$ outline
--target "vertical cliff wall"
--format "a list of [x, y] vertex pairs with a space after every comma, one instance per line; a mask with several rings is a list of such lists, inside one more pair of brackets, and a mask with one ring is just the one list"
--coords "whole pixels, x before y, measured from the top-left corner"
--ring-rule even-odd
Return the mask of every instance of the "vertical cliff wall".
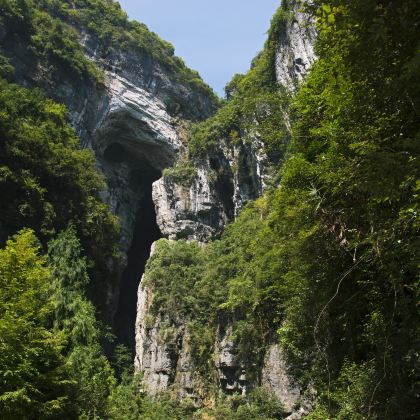
[[[100, 194], [121, 222], [121, 261], [107, 268], [111, 275], [103, 283], [105, 299], [96, 303], [103, 318], [114, 326], [118, 340], [136, 349], [136, 369], [144, 374], [145, 386], [153, 393], [173, 388], [179, 398], [188, 396], [200, 404], [206, 397], [201, 379], [196, 373], [188, 345], [189, 332], [184, 320], [172, 320], [164, 314], [152, 318], [153, 290], [142, 282], [136, 293], [152, 243], [161, 236], [174, 240], [183, 239], [199, 241], [204, 246], [207, 241], [219, 236], [225, 226], [235, 218], [246, 203], [259, 197], [273, 180], [272, 166], [279, 161], [267, 152], [258, 124], [219, 137], [215, 147], [191, 161], [185, 121], [201, 121], [213, 115], [217, 107], [217, 100], [194, 73], [173, 56], [172, 48], [148, 32], [142, 25], [131, 23], [119, 11], [114, 18], [117, 24], [101, 23], [112, 27], [116, 41], [107, 39], [101, 31], [109, 26], [92, 29], [85, 22], [91, 10], [79, 9], [71, 2], [57, 2], [66, 6], [49, 12], [80, 44], [86, 68], [93, 66], [101, 76], [97, 80], [72, 72], [62, 57], [47, 58], [54, 55], [51, 51], [35, 53], [36, 49], [24, 33], [0, 31], [2, 50], [10, 59], [16, 70], [15, 80], [23, 85], [41, 87], [48, 96], [68, 106], [70, 119], [84, 146], [94, 152], [98, 167], [106, 178], [107, 189]], [[214, 347], [215, 386], [225, 393], [247, 393], [254, 385], [262, 383], [274, 391], [290, 413], [300, 394], [285, 372], [283, 359], [275, 343], [267, 344], [264, 366], [257, 372], [236, 356], [235, 342], [232, 338], [232, 320], [226, 319], [220, 322]], [[274, 44], [272, 68], [277, 83], [286, 96], [292, 94], [314, 60], [313, 49], [314, 31], [295, 1], [285, 2], [286, 17], [277, 29]], [[191, 169], [189, 178], [175, 176], [176, 170], [186, 166]], [[283, 106], [281, 116], [288, 126], [287, 107]], [[262, 108], [261, 113], [271, 113]]]
[[[195, 175], [187, 185], [170, 176], [165, 176], [153, 183], [153, 199], [155, 203], [158, 223], [163, 236], [173, 240], [181, 239], [196, 240], [203, 243], [219, 235], [225, 225], [234, 219], [245, 203], [261, 195], [271, 180], [272, 158], [265, 152], [264, 143], [257, 129], [243, 133], [243, 137], [233, 144], [220, 136], [218, 147], [197, 161]], [[206, 397], [203, 384], [192, 362], [188, 346], [189, 334], [186, 320], [175, 320], [162, 314], [157, 317], [152, 316], [153, 289], [143, 281], [139, 286], [136, 331], [136, 369], [143, 373], [146, 386], [151, 393], [172, 390], [179, 398], [190, 397], [200, 406]], [[298, 418], [306, 411], [302, 408], [296, 409], [301, 399], [300, 391], [289, 376], [280, 349], [274, 341], [266, 347], [266, 355], [262, 368], [250, 368], [246, 362], [238, 359], [235, 341], [232, 335], [232, 320], [220, 320], [213, 357], [216, 374], [215, 384], [219, 390], [227, 394], [237, 393], [244, 394], [257, 385], [263, 385], [272, 390], [293, 418]], [[286, 95], [292, 95], [315, 59], [313, 48], [315, 32], [311, 23], [295, 2], [291, 2], [287, 11], [289, 17], [281, 26], [277, 34], [274, 60], [276, 81]], [[288, 120], [287, 108], [284, 108], [283, 119]]]
[[[117, 3], [63, 2], [45, 5], [41, 2], [35, 2], [30, 6], [37, 12], [31, 14], [23, 7], [24, 20], [6, 22], [6, 30], [0, 29], [1, 52], [15, 68], [14, 81], [26, 86], [42, 88], [46, 95], [67, 106], [70, 120], [81, 140], [82, 145], [94, 152], [98, 167], [105, 177], [107, 188], [100, 195], [119, 219], [121, 227], [120, 260], [116, 262], [109, 261], [109, 278], [104, 278], [101, 293], [93, 292], [93, 297], [103, 319], [116, 326], [118, 336], [127, 344], [134, 348], [134, 326], [136, 306], [136, 291], [152, 242], [161, 235], [156, 219], [152, 196], [152, 183], [160, 178], [163, 170], [176, 162], [183, 139], [180, 128], [183, 120], [198, 121], [210, 116], [217, 107], [217, 98], [201, 80], [198, 74], [187, 68], [180, 59], [174, 56], [172, 46], [148, 31], [144, 25], [129, 21]], [[60, 50], [61, 35], [67, 42], [64, 56], [56, 53]], [[44, 33], [35, 19], [44, 18], [46, 27]], [[37, 45], [34, 38], [52, 36]], [[48, 24], [55, 25], [55, 33], [48, 33]], [[124, 313], [120, 307], [129, 305], [130, 309]], [[119, 299], [121, 289], [127, 299]], [[56, 50], [47, 49], [56, 42]], [[84, 73], [79, 71], [77, 66], [84, 66]], [[110, 37], [104, 36], [105, 31]]]

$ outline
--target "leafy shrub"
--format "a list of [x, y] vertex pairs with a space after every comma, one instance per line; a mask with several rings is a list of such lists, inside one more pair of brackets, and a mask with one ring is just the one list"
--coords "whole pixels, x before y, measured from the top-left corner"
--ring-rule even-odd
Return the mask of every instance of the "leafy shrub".
[[182, 185], [186, 187], [190, 187], [193, 183], [197, 176], [197, 170], [194, 166], [187, 164], [177, 164], [176, 166], [164, 169], [163, 173], [163, 177], [177, 184]]
[[107, 274], [105, 261], [115, 259], [119, 230], [117, 221], [99, 197], [99, 193], [105, 186], [103, 179], [95, 167], [94, 158], [91, 152], [80, 149], [79, 141], [73, 130], [66, 121], [66, 112], [65, 107], [45, 98], [39, 91], [24, 89], [0, 79], [0, 134], [2, 138], [0, 145], [0, 195], [8, 198], [0, 202], [0, 237], [3, 241], [10, 235], [24, 227], [32, 227], [44, 244], [56, 234], [72, 222], [88, 254], [90, 271], [94, 276], [94, 282], [103, 282]]

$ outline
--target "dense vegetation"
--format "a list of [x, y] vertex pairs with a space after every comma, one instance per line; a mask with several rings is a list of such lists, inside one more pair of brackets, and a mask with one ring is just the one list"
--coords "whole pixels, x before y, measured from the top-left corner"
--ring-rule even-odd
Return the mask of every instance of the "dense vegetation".
[[65, 107], [45, 98], [39, 91], [25, 89], [0, 79], [0, 134], [1, 138], [0, 151], [0, 195], [7, 198], [0, 201], [0, 240], [4, 241], [11, 235], [25, 227], [31, 227], [44, 245], [72, 222], [89, 257], [89, 269], [98, 302], [103, 302], [99, 292], [106, 292], [106, 285], [112, 270], [110, 263], [117, 260], [117, 243], [119, 236], [118, 222], [99, 198], [99, 191], [105, 187], [104, 181], [94, 166], [94, 158], [91, 152], [80, 149], [79, 140], [66, 121], [67, 116]]
[[222, 139], [229, 145], [237, 144], [241, 141], [249, 142], [256, 138], [263, 138], [265, 150], [274, 162], [278, 163], [284, 154], [288, 138], [288, 133], [285, 116], [291, 94], [285, 88], [277, 84], [275, 70], [275, 54], [279, 37], [285, 30], [287, 21], [292, 17], [286, 8], [279, 8], [272, 20], [266, 43], [263, 50], [253, 61], [250, 71], [245, 75], [236, 74], [225, 88], [227, 98], [220, 110], [212, 117], [192, 127], [188, 145], [190, 158], [195, 161], [199, 160], [215, 150], [221, 143]]
[[[211, 378], [213, 344], [219, 319], [232, 319], [240, 358], [251, 366], [261, 364], [265, 344], [277, 336], [301, 385], [315, 388], [316, 408], [309, 418], [374, 419], [417, 418], [419, 403], [419, 271], [419, 135], [420, 84], [417, 77], [420, 69], [418, 32], [420, 24], [420, 4], [414, 1], [381, 3], [374, 1], [335, 0], [313, 2], [308, 9], [317, 20], [319, 35], [317, 45], [318, 61], [291, 104], [292, 138], [284, 164], [280, 167], [281, 185], [244, 210], [238, 220], [228, 228], [222, 238], [203, 249], [193, 244], [161, 242], [148, 267], [147, 276], [156, 293], [156, 307], [176, 321], [180, 317], [189, 320], [190, 342], [197, 369], [206, 377]], [[258, 93], [249, 97], [241, 88], [270, 54], [265, 49], [248, 75], [235, 77], [229, 88], [231, 98], [214, 118], [194, 128], [191, 140], [191, 153], [193, 157], [217, 147], [217, 141], [235, 128], [240, 114], [241, 127], [255, 122], [255, 107], [247, 114], [249, 100], [262, 97], [267, 85], [271, 95], [284, 102], [284, 92], [259, 75], [264, 87], [256, 86]], [[277, 114], [267, 140], [269, 146], [274, 141], [284, 144], [284, 126]]]
[[[292, 372], [304, 389], [314, 390], [315, 409], [308, 419], [415, 419], [418, 412], [420, 330], [419, 303], [419, 223], [420, 57], [419, 53], [420, 5], [417, 1], [381, 2], [374, 0], [314, 0], [306, 7], [317, 21], [319, 59], [295, 97], [275, 82], [274, 65], [275, 42], [290, 17], [286, 2], [274, 18], [266, 46], [247, 75], [236, 75], [227, 88], [227, 100], [215, 117], [193, 128], [189, 144], [191, 161], [198, 161], [218, 147], [222, 139], [229, 144], [258, 137], [273, 160], [277, 182], [263, 197], [248, 205], [218, 240], [203, 247], [193, 242], [160, 240], [147, 268], [146, 281], [154, 290], [153, 317], [162, 314], [172, 323], [187, 322], [189, 343], [196, 370], [211, 392], [215, 368], [212, 356], [219, 320], [231, 321], [238, 352], [250, 375], [257, 377], [267, 343], [279, 342], [288, 358]], [[157, 401], [145, 396], [140, 377], [132, 375], [132, 355], [119, 345], [108, 359], [101, 347], [113, 337], [98, 320], [98, 308], [87, 298], [94, 295], [96, 303], [101, 302], [117, 258], [118, 223], [98, 197], [105, 184], [95, 168], [91, 152], [80, 150], [74, 131], [67, 125], [65, 107], [45, 98], [40, 91], [26, 89], [0, 79], [0, 331], [0, 418], [39, 418], [182, 419], [195, 418], [238, 419], [279, 419], [284, 414], [281, 406], [263, 389], [257, 388], [247, 396], [217, 397], [217, 407], [197, 410], [189, 399], [179, 403], [164, 395]], [[171, 47], [146, 30], [145, 26], [129, 21], [116, 3], [109, 1], [67, 1], [0, 0], [0, 25], [7, 30], [7, 43], [23, 45], [44, 64], [48, 75], [65, 71], [101, 84], [101, 71], [85, 57], [76, 32], [82, 25], [101, 39], [104, 57], [120, 45], [145, 52], [192, 83], [200, 83], [173, 54]], [[197, 172], [190, 161], [166, 171], [165, 176], [188, 187]], [[14, 69], [6, 53], [0, 56], [0, 74], [11, 81]], [[290, 113], [291, 127], [286, 127], [284, 112]]]
[[164, 169], [163, 173], [163, 177], [171, 181], [184, 186], [189, 187], [193, 182], [197, 175], [197, 169], [191, 164], [187, 160], [182, 162], [178, 162], [176, 166], [171, 167]]

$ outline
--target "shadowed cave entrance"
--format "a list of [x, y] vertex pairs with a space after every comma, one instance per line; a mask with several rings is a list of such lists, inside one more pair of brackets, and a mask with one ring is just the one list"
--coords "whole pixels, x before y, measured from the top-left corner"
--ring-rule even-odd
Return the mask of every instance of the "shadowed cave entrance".
[[127, 265], [120, 279], [119, 295], [117, 308], [114, 318], [114, 331], [117, 337], [117, 343], [125, 345], [131, 350], [135, 350], [135, 328], [137, 305], [137, 297], [138, 287], [145, 268], [146, 263], [149, 257], [152, 243], [162, 237], [161, 233], [156, 221], [156, 215], [152, 195], [152, 183], [161, 177], [161, 171], [153, 168], [143, 156], [134, 155], [126, 150], [119, 144], [114, 143], [109, 146], [102, 156], [117, 169], [120, 164], [130, 168], [129, 185], [132, 194], [138, 197], [136, 217], [133, 230], [132, 241], [127, 256]]

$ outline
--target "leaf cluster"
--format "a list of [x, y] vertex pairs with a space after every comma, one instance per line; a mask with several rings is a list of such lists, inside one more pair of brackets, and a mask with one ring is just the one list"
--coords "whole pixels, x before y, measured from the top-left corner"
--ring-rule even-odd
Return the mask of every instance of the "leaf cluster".
[[[205, 292], [206, 299], [195, 301], [184, 314], [193, 320], [191, 345], [197, 352], [196, 366], [204, 366], [211, 359], [217, 326], [228, 321], [232, 323], [238, 358], [258, 370], [267, 344], [276, 336], [287, 355], [292, 372], [302, 385], [316, 389], [317, 407], [309, 418], [400, 418], [402, 406], [405, 416], [415, 418], [417, 409], [419, 333], [418, 301], [419, 295], [419, 193], [419, 83], [413, 74], [419, 70], [418, 49], [419, 3], [410, 1], [401, 6], [391, 2], [384, 4], [373, 1], [321, 0], [308, 6], [318, 21], [319, 38], [317, 48], [319, 58], [292, 103], [292, 138], [287, 157], [281, 167], [281, 185], [245, 209], [219, 240], [206, 246], [206, 257], [185, 290], [192, 292], [173, 303], [181, 306]], [[245, 88], [252, 90], [246, 75], [236, 76], [227, 89], [231, 98], [213, 119], [195, 128], [190, 150], [208, 152], [208, 146], [217, 147], [218, 138], [241, 130], [241, 116], [248, 105]], [[208, 327], [196, 320], [202, 313], [206, 314]], [[261, 120], [249, 119], [249, 124], [260, 129]], [[266, 95], [265, 86], [257, 87], [255, 95]], [[281, 133], [281, 123], [274, 127], [274, 136]]]
[[4, 241], [10, 236], [24, 227], [32, 228], [44, 244], [72, 222], [89, 256], [89, 268], [96, 281], [107, 276], [104, 261], [115, 259], [119, 234], [119, 227], [116, 219], [99, 197], [99, 192], [106, 187], [103, 180], [95, 167], [94, 158], [91, 152], [80, 149], [79, 141], [74, 132], [67, 122], [67, 113], [65, 107], [45, 98], [39, 91], [24, 89], [0, 79], [0, 195], [5, 198], [0, 201], [0, 239]]

